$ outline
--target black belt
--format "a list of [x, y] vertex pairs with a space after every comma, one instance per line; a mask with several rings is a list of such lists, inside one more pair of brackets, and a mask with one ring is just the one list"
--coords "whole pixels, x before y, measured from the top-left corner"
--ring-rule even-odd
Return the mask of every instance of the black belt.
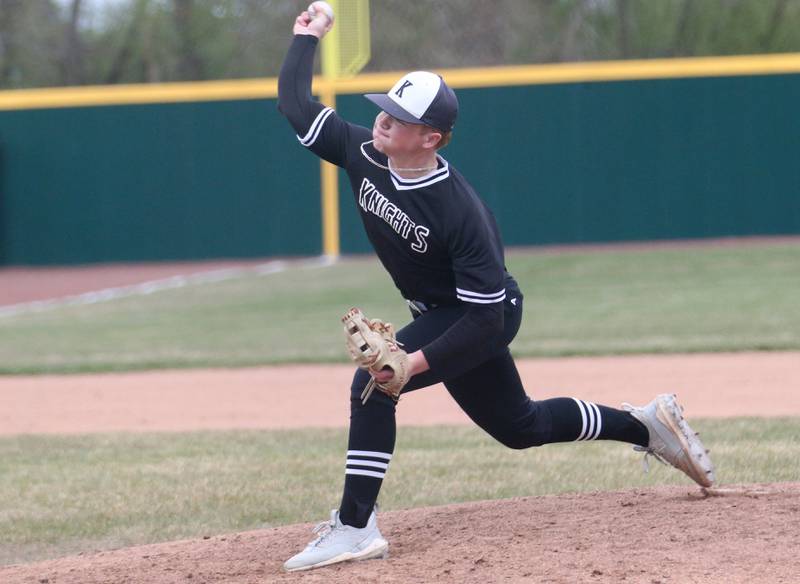
[[431, 310], [439, 307], [439, 304], [426, 303], [416, 300], [410, 300], [406, 299], [407, 303], [413, 315], [421, 315]]

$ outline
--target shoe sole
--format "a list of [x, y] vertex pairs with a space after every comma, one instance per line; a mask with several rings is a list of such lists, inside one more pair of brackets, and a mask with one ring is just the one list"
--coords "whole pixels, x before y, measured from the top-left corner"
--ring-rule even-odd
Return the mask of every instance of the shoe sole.
[[[690, 474], [691, 478], [703, 487], [711, 487], [714, 481], [713, 466], [702, 444], [683, 416], [673, 395], [669, 398], [659, 399], [657, 405], [657, 413], [659, 421], [670, 429], [678, 439], [683, 450], [686, 454], [686, 459], [694, 472]], [[695, 442], [694, 448], [690, 441]]]
[[385, 539], [379, 538], [374, 541], [365, 549], [355, 553], [349, 552], [344, 553], [324, 561], [309, 565], [284, 570], [287, 572], [302, 571], [348, 561], [360, 561], [372, 559], [386, 559], [388, 556], [388, 543]]

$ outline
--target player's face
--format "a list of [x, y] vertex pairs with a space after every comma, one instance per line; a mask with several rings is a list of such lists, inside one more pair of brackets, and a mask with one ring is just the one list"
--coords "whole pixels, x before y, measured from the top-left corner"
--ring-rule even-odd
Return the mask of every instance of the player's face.
[[416, 154], [425, 150], [425, 137], [424, 126], [417, 124], [410, 124], [397, 119], [384, 112], [380, 112], [376, 117], [373, 127], [373, 142], [375, 149], [389, 156]]

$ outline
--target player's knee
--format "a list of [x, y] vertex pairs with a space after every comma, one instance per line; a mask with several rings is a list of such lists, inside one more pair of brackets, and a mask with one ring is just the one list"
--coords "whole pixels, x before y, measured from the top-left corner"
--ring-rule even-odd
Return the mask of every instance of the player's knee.
[[517, 450], [527, 449], [533, 447], [541, 446], [547, 443], [547, 439], [542, 432], [521, 430], [514, 432], [506, 432], [492, 436], [506, 447]]
[[362, 392], [371, 378], [368, 372], [359, 368], [355, 373], [351, 385], [351, 399], [360, 399]]
[[551, 428], [548, 415], [541, 415], [540, 404], [529, 400], [527, 406], [527, 412], [523, 415], [510, 420], [506, 419], [501, 423], [496, 421], [493, 425], [490, 432], [500, 443], [509, 448], [518, 450], [533, 447], [541, 446], [550, 442], [551, 434]]
[[[371, 378], [370, 374], [366, 371], [361, 369], [357, 369], [352, 382], [350, 392], [351, 409], [363, 407], [362, 401], [363, 401], [362, 395], [366, 386]], [[394, 408], [396, 403], [387, 395], [381, 391], [374, 390], [371, 394], [367, 402], [370, 406], [379, 405]]]
[[532, 446], [536, 446], [536, 444], [531, 443], [526, 437], [517, 435], [509, 435], [507, 436], [496, 436], [495, 438], [502, 444], [508, 448], [518, 450], [526, 449]]

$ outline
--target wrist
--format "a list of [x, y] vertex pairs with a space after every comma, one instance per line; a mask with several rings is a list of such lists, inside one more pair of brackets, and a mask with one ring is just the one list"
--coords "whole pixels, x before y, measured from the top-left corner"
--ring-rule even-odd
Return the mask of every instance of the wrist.
[[422, 350], [418, 350], [409, 354], [410, 374], [411, 376], [419, 374], [429, 370], [430, 367], [426, 358]]

